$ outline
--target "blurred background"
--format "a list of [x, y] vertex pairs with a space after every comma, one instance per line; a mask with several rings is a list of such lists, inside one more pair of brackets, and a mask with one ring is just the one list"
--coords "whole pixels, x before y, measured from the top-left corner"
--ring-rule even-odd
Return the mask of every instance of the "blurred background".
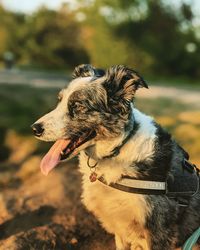
[[117, 64], [125, 64], [140, 72], [149, 84], [150, 90], [139, 90], [137, 96], [135, 105], [144, 112], [155, 117], [157, 121], [173, 134], [176, 139], [190, 154], [191, 161], [200, 166], [200, 0], [194, 0], [84, 0], [65, 1], [59, 0], [37, 0], [33, 1], [19, 0], [0, 0], [0, 7], [0, 249], [9, 249], [20, 250], [24, 249], [93, 250], [110, 250], [114, 249], [113, 237], [104, 232], [92, 215], [88, 214], [80, 202], [80, 176], [78, 172], [76, 159], [60, 166], [47, 177], [41, 175], [39, 168], [41, 158], [50, 147], [49, 143], [39, 142], [32, 136], [30, 125], [39, 117], [52, 109], [57, 101], [56, 95], [60, 89], [67, 85], [72, 71], [77, 64], [90, 63], [97, 67], [104, 68]]

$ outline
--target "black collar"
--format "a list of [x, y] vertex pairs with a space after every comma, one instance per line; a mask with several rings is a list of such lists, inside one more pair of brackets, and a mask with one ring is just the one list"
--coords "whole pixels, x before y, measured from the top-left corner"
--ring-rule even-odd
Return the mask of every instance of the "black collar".
[[[90, 155], [89, 150], [85, 149], [85, 153], [88, 157], [88, 162], [90, 158], [96, 160], [97, 162], [95, 165], [95, 167], [98, 163], [98, 161], [98, 160], [107, 159], [118, 156], [122, 147], [124, 146], [135, 133], [138, 129], [139, 125], [134, 119], [135, 118], [132, 118], [133, 122], [132, 128], [122, 142], [112, 150], [110, 154], [102, 157], [101, 159], [95, 159], [95, 157]], [[90, 167], [89, 164], [88, 166]]]
[[139, 124], [138, 123], [134, 121], [133, 127], [132, 129], [125, 138], [120, 145], [119, 145], [112, 150], [110, 155], [102, 157], [104, 158], [102, 159], [108, 159], [113, 157], [117, 157], [115, 156], [119, 155], [121, 149], [129, 140], [135, 133], [138, 129]]

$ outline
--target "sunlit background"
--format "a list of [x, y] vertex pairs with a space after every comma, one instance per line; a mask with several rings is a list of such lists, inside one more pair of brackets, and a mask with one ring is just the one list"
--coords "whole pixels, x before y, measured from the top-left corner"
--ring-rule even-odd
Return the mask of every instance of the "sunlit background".
[[106, 67], [113, 64], [127, 64], [138, 69], [143, 73], [156, 76], [158, 73], [167, 76], [183, 76], [194, 79], [200, 76], [199, 68], [200, 38], [200, 4], [199, 0], [189, 1], [170, 0], [166, 1], [122, 1], [118, 0], [112, 1], [52, 1], [39, 0], [35, 1], [5, 0], [2, 4], [0, 16], [1, 24], [0, 33], [1, 37], [0, 50], [1, 62], [12, 54], [14, 62], [18, 67], [60, 70], [68, 70], [72, 68], [80, 62], [89, 62], [101, 67]]
[[112, 0], [70, 0], [66, 1], [58, 0], [0, 0], [0, 192], [0, 249], [60, 250], [64, 249], [71, 250], [110, 250], [114, 249], [113, 238], [105, 233], [91, 215], [87, 214], [80, 202], [80, 176], [78, 172], [76, 159], [57, 168], [47, 177], [42, 176], [39, 169], [41, 158], [51, 145], [47, 143], [37, 141], [31, 134], [30, 125], [39, 117], [53, 108], [57, 101], [56, 96], [59, 89], [67, 85], [74, 67], [79, 64], [90, 63], [97, 67], [104, 68], [117, 64], [124, 64], [137, 70], [145, 78], [149, 85], [149, 90], [139, 90], [134, 104], [144, 112], [155, 117], [157, 121], [173, 134], [174, 138], [189, 152], [191, 161], [200, 166], [200, 0], [194, 0]]

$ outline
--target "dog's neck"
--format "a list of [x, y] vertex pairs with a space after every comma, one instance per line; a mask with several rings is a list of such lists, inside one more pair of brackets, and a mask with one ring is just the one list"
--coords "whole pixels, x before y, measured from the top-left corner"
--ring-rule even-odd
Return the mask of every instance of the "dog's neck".
[[132, 105], [131, 107], [131, 111], [129, 120], [126, 125], [124, 129], [124, 132], [120, 135], [116, 137], [107, 139], [105, 140], [100, 140], [95, 143], [95, 144], [85, 149], [85, 153], [91, 158], [97, 161], [101, 161], [100, 160], [112, 158], [118, 156], [120, 153], [121, 148], [125, 145], [132, 136], [137, 129], [137, 123], [134, 118], [133, 109]]
[[137, 177], [138, 172], [137, 163], [140, 162], [151, 162], [154, 156], [156, 132], [156, 128], [151, 117], [147, 116], [136, 109], [133, 109], [134, 121], [138, 124], [137, 129], [132, 135], [126, 143], [121, 147], [118, 155], [110, 158], [103, 158], [106, 156], [110, 155], [114, 148], [118, 147], [125, 139], [128, 135], [128, 132], [114, 139], [98, 141], [95, 146], [90, 148], [86, 151], [88, 155], [87, 156], [86, 161], [88, 161], [88, 157], [90, 157], [89, 164], [85, 170], [90, 176], [91, 172], [89, 169], [90, 166], [95, 166], [97, 167], [90, 170], [97, 172], [98, 177], [103, 176], [108, 183], [117, 182], [121, 177], [121, 175], [127, 175]]
[[117, 156], [120, 152], [121, 147], [123, 147], [124, 143], [122, 142], [125, 142], [127, 137], [129, 137], [129, 134], [125, 133], [124, 134], [116, 138], [112, 138], [107, 141], [103, 140], [98, 141], [95, 145], [88, 147], [85, 151], [86, 154], [91, 158], [97, 161], [100, 161], [106, 159], [112, 158]]
[[[97, 161], [99, 161], [110, 158], [121, 161], [125, 161], [124, 160], [133, 162], [134, 160], [138, 161], [138, 159], [141, 160], [144, 156], [144, 159], [148, 158], [152, 153], [153, 155], [152, 141], [154, 141], [155, 133], [155, 127], [152, 122], [152, 118], [143, 114], [136, 109], [132, 108], [132, 114], [129, 123], [129, 130], [125, 131], [119, 136], [115, 138], [112, 138], [108, 140], [100, 140], [96, 142], [93, 146], [89, 147], [85, 150], [86, 154], [91, 158]], [[130, 150], [132, 153], [130, 158]]]

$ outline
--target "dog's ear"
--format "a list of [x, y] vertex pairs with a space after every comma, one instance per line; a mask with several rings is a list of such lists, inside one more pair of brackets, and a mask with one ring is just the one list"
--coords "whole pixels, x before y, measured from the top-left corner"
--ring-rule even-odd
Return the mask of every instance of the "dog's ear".
[[92, 66], [89, 64], [84, 64], [77, 66], [74, 71], [72, 75], [73, 78], [84, 77], [94, 76], [95, 77], [100, 77], [104, 75], [105, 73], [105, 71], [101, 69], [97, 69]]
[[135, 71], [125, 66], [121, 65], [116, 65], [118, 66], [113, 66], [107, 70], [105, 77], [106, 78], [104, 84], [103, 84], [108, 94], [108, 96], [117, 101], [123, 100], [127, 102], [131, 102], [133, 100], [134, 96], [135, 93], [138, 88], [143, 87], [148, 88], [147, 84], [139, 74]]

